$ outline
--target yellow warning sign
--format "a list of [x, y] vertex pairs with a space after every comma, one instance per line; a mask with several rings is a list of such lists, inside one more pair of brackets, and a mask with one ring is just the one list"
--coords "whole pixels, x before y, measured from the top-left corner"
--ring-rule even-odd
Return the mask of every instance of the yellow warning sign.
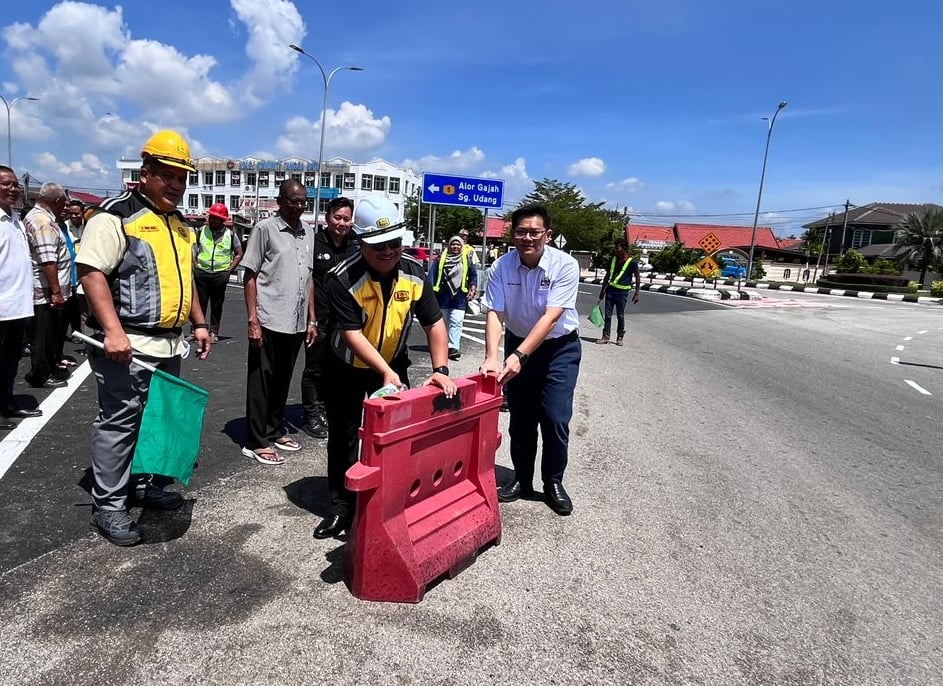
[[713, 232], [708, 232], [697, 241], [697, 243], [705, 252], [709, 254], [713, 253], [723, 245], [720, 240]]
[[719, 269], [719, 265], [709, 256], [702, 259], [698, 262], [696, 264], [702, 275], [706, 277], [710, 276], [715, 270]]

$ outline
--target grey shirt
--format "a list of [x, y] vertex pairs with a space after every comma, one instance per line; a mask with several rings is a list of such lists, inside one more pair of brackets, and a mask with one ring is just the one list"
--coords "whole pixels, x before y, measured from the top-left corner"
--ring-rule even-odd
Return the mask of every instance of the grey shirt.
[[308, 297], [312, 271], [314, 231], [300, 225], [295, 232], [280, 216], [276, 215], [258, 223], [249, 236], [241, 265], [257, 274], [257, 316], [262, 327], [280, 333], [301, 333], [306, 331], [308, 312]]

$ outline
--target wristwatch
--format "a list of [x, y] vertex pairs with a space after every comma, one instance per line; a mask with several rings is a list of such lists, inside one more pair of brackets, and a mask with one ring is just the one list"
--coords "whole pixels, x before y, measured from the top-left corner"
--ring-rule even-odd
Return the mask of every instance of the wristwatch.
[[433, 373], [438, 373], [443, 375], [448, 376], [450, 371], [448, 366], [440, 366], [433, 369]]
[[521, 367], [529, 360], [529, 355], [517, 349], [513, 351], [512, 350], [512, 354], [518, 357]]

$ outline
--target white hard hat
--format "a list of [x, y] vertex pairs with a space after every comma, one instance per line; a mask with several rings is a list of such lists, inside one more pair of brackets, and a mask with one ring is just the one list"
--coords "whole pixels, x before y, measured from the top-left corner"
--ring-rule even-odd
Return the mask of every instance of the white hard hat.
[[354, 233], [362, 243], [371, 244], [377, 244], [401, 238], [405, 235], [405, 223], [398, 220], [398, 210], [392, 201], [382, 196], [370, 196], [360, 200], [356, 206], [353, 218]]

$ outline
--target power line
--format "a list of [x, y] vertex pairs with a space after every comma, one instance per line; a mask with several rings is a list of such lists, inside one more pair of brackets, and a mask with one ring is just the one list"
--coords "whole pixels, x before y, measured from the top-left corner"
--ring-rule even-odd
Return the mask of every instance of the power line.
[[[747, 217], [752, 217], [754, 212], [722, 213], [670, 213], [650, 212], [630, 211], [629, 216], [634, 217], [671, 218], [694, 218]], [[844, 203], [830, 205], [780, 210], [767, 210], [763, 214], [783, 214], [831, 209], [844, 207]]]

